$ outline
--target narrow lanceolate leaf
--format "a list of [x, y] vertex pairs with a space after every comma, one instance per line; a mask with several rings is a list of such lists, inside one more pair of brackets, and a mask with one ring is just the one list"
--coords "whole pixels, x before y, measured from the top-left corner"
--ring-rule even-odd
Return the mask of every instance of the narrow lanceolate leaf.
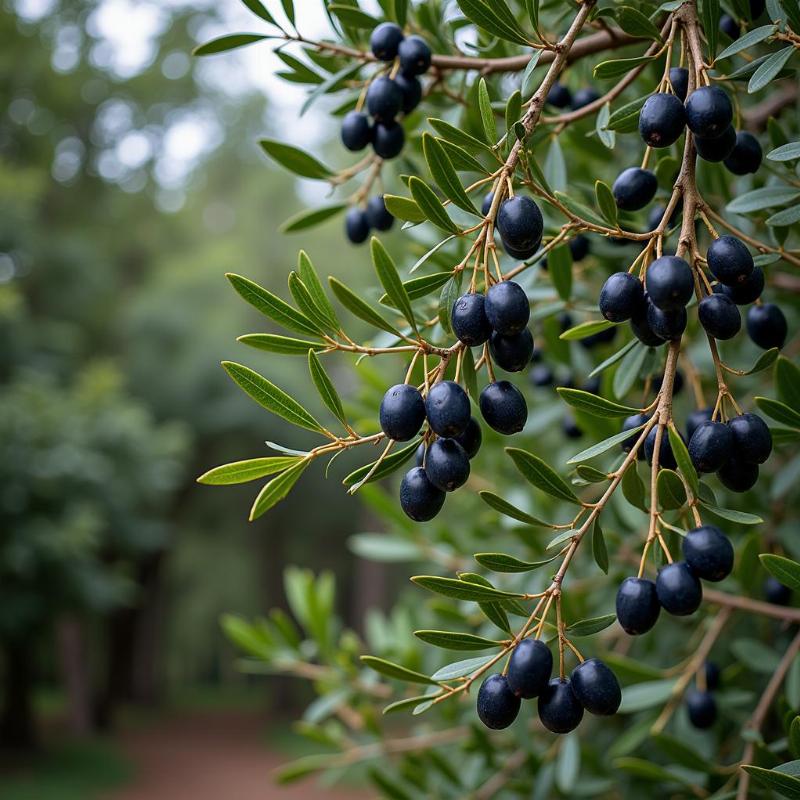
[[719, 0], [702, 0], [700, 12], [704, 32], [707, 38], [708, 48], [713, 61], [715, 55], [719, 32], [719, 24], [721, 13], [720, 4]]
[[589, 222], [604, 227], [608, 226], [603, 218], [591, 208], [567, 195], [556, 190], [555, 196], [558, 201], [573, 214]]
[[630, 58], [607, 60], [596, 65], [593, 70], [594, 77], [598, 79], [608, 79], [621, 76], [629, 72], [636, 67], [654, 60], [654, 56], [639, 56]]
[[432, 630], [418, 630], [413, 634], [422, 641], [445, 649], [466, 651], [471, 650], [482, 650], [501, 647], [501, 642], [468, 633]]
[[380, 281], [388, 296], [416, 332], [416, 323], [410, 301], [393, 261], [379, 239], [374, 236], [371, 240], [371, 254], [374, 267]]
[[428, 121], [441, 137], [452, 143], [460, 146], [471, 152], [491, 152], [490, 145], [480, 140], [468, 133], [458, 128], [443, 120], [435, 118], [428, 118]]
[[301, 250], [298, 256], [298, 273], [304, 285], [307, 289], [315, 306], [335, 331], [341, 327], [335, 311], [327, 295], [316, 270], [313, 265], [309, 256], [305, 251]]
[[608, 329], [615, 326], [615, 323], [604, 320], [598, 320], [592, 321], [590, 320], [577, 325], [560, 334], [559, 338], [563, 340], [570, 341], [583, 339]]
[[[452, 272], [439, 272], [412, 279], [403, 283], [405, 289], [410, 301], [418, 299], [427, 295], [442, 287], [452, 276]], [[380, 303], [396, 307], [388, 294], [384, 294], [380, 299]]]
[[753, 190], [735, 198], [726, 206], [726, 211], [732, 213], [745, 214], [770, 208], [774, 208], [793, 201], [800, 197], [800, 190], [790, 186], [771, 186]]
[[327, 7], [329, 11], [335, 15], [345, 26], [365, 30], [371, 30], [378, 24], [378, 20], [356, 7], [342, 3], [343, 4], [332, 4]]
[[681, 473], [691, 488], [693, 495], [698, 498], [699, 492], [699, 479], [685, 443], [680, 435], [673, 425], [670, 425], [667, 430], [670, 446]]
[[496, 126], [493, 109], [492, 108], [485, 79], [481, 77], [478, 88], [478, 99], [480, 115], [485, 139], [489, 144], [493, 144], [496, 139]]
[[636, 340], [636, 344], [621, 360], [619, 366], [614, 374], [612, 382], [612, 390], [615, 397], [624, 397], [634, 385], [651, 348]]
[[503, 591], [494, 588], [452, 578], [435, 576], [417, 576], [410, 578], [414, 583], [433, 592], [452, 598], [470, 601], [497, 602], [509, 598], [523, 598], [523, 594]]
[[781, 400], [794, 409], [800, 410], [800, 368], [786, 357], [782, 356], [777, 359], [775, 374], [777, 389]]
[[[428, 695], [424, 695], [401, 699], [390, 704], [383, 708], [382, 714], [386, 715], [407, 709], [418, 705], [423, 701], [427, 701]], [[490, 658], [491, 656], [486, 657]]]
[[221, 37], [208, 42], [194, 49], [193, 55], [198, 56], [205, 56], [227, 51], [245, 46], [260, 41], [271, 38], [269, 36], [257, 34], [234, 34]]
[[468, 19], [476, 25], [484, 30], [510, 42], [524, 45], [528, 43], [524, 33], [503, 0], [457, 0], [459, 8]]
[[621, 106], [611, 113], [605, 127], [612, 131], [622, 130], [629, 124], [630, 120], [634, 120], [635, 124], [638, 124], [639, 113], [648, 96], [642, 96]]
[[545, 560], [534, 562], [525, 561], [504, 553], [477, 553], [474, 557], [477, 562], [489, 570], [500, 573], [516, 573], [532, 571], [551, 562], [556, 556]]
[[430, 134], [426, 132], [422, 137], [423, 153], [432, 176], [443, 193], [456, 205], [464, 210], [473, 214], [478, 215], [474, 205], [467, 195], [451, 161], [441, 144]]
[[641, 431], [645, 423], [629, 430], [623, 431], [591, 446], [571, 457], [566, 464], [576, 464], [586, 461], [599, 455], [620, 444]]
[[567, 244], [562, 244], [552, 250], [548, 256], [549, 272], [553, 284], [561, 298], [566, 301], [570, 299], [572, 288], [572, 259], [571, 252]]
[[336, 91], [343, 87], [346, 81], [360, 71], [363, 65], [359, 60], [354, 63], [349, 64], [337, 72], [330, 75], [309, 93], [299, 111], [299, 116], [302, 117], [318, 98], [330, 92]]
[[791, 44], [773, 54], [765, 61], [761, 64], [752, 76], [748, 84], [748, 93], [753, 93], [758, 91], [768, 85], [777, 74], [781, 71], [795, 51], [795, 47]]
[[409, 180], [409, 187], [415, 202], [426, 218], [443, 230], [449, 233], [459, 233], [459, 228], [447, 213], [442, 203], [432, 189], [423, 181], [413, 175]]
[[309, 229], [318, 225], [330, 218], [340, 213], [347, 207], [347, 203], [338, 203], [332, 205], [306, 209], [294, 215], [285, 221], [280, 227], [281, 233], [292, 233]]
[[[402, 448], [392, 453], [383, 460], [375, 471], [370, 477], [368, 482], [373, 482], [382, 479], [396, 470], [414, 454], [420, 442], [419, 438]], [[343, 485], [350, 486], [362, 480], [372, 469], [374, 461], [353, 471], [343, 479]]]
[[228, 463], [212, 469], [197, 478], [197, 482], [208, 485], [228, 485], [244, 483], [271, 475], [289, 468], [298, 462], [300, 457], [279, 456], [277, 457], [263, 457]]
[[332, 332], [335, 329], [331, 322], [319, 309], [314, 302], [308, 290], [296, 272], [292, 271], [288, 277], [288, 287], [294, 300], [301, 312], [317, 326], [320, 331]]
[[613, 195], [612, 191], [608, 184], [598, 179], [595, 183], [595, 192], [597, 204], [601, 214], [613, 228], [618, 226], [618, 210]]
[[773, 419], [782, 424], [792, 428], [800, 429], [800, 412], [796, 411], [785, 404], [779, 401], [763, 397], [756, 397], [755, 400], [760, 409]]
[[763, 519], [759, 516], [736, 510], [723, 508], [705, 502], [701, 502], [701, 506], [712, 514], [718, 517], [738, 524], [747, 525], [758, 525], [763, 523]]
[[527, 99], [534, 93], [535, 89], [533, 82], [533, 77], [534, 71], [538, 63], [542, 50], [536, 50], [531, 57], [524, 71], [521, 83], [521, 94], [523, 98]]
[[616, 619], [616, 614], [607, 614], [601, 616], [582, 620], [569, 625], [566, 630], [573, 636], [585, 636], [592, 635], [601, 631], [613, 624]]
[[800, 590], [800, 566], [797, 562], [782, 556], [771, 554], [760, 554], [759, 558], [764, 567], [777, 579], [784, 585], [794, 590]]
[[601, 527], [598, 521], [595, 521], [592, 533], [592, 551], [595, 562], [604, 573], [608, 575], [609, 562], [607, 549], [604, 535]]
[[247, 302], [273, 321], [290, 330], [304, 334], [319, 335], [319, 330], [311, 320], [283, 300], [254, 282], [237, 274], [229, 273], [226, 276], [237, 293]]
[[337, 391], [330, 378], [320, 362], [318, 357], [313, 350], [309, 350], [308, 355], [309, 370], [313, 381], [318, 391], [323, 402], [335, 417], [346, 427], [347, 422], [344, 410]]
[[717, 60], [730, 57], [766, 39], [776, 31], [776, 25], [764, 25], [747, 32], [727, 47], [717, 56]]
[[481, 499], [495, 510], [515, 520], [531, 526], [553, 528], [554, 524], [545, 522], [514, 506], [506, 500], [492, 492], [484, 490], [479, 492]]
[[581, 390], [564, 387], [560, 387], [556, 390], [568, 404], [577, 409], [598, 417], [611, 418], [628, 416], [641, 412], [641, 409], [619, 404], [597, 395]]
[[637, 339], [633, 339], [598, 365], [589, 373], [589, 377], [593, 377], [598, 374], [604, 371], [611, 366], [619, 361], [631, 350], [638, 344], [640, 344]]
[[310, 462], [302, 460], [273, 479], [264, 486], [254, 502], [250, 512], [249, 519], [253, 521], [262, 515], [285, 497], [290, 491]]
[[436, 141], [438, 142], [448, 157], [454, 168], [458, 171], [474, 172], [483, 175], [487, 175], [488, 171], [479, 161], [464, 148], [449, 141], [441, 137], [437, 137]]
[[791, 142], [780, 146], [767, 153], [766, 158], [773, 161], [787, 161], [789, 160], [800, 159], [800, 141], [796, 142]]
[[749, 773], [756, 782], [769, 789], [775, 791], [783, 797], [796, 799], [800, 798], [800, 778], [773, 770], [751, 765], [745, 765], [741, 768]]
[[766, 224], [775, 227], [782, 227], [794, 225], [800, 220], [800, 203], [776, 213], [766, 219]]
[[448, 681], [469, 675], [487, 663], [493, 656], [482, 656], [478, 657], [454, 662], [443, 667], [432, 674], [431, 679], [435, 681]]
[[636, 8], [624, 5], [617, 9], [617, 20], [621, 28], [627, 33], [633, 36], [649, 38], [659, 41], [660, 37], [659, 30], [651, 20]]
[[224, 361], [222, 365], [231, 378], [254, 400], [268, 410], [295, 425], [319, 433], [324, 432], [318, 421], [293, 398], [262, 376], [245, 366], [234, 362]]
[[248, 334], [238, 337], [237, 341], [254, 348], [269, 352], [287, 355], [297, 355], [306, 356], [310, 349], [319, 352], [328, 348], [326, 344], [274, 334], [265, 334]]
[[384, 194], [384, 202], [387, 209], [393, 216], [404, 221], [415, 223], [419, 223], [425, 221], [426, 217], [424, 213], [413, 199], [397, 195]]
[[551, 496], [573, 503], [580, 504], [579, 500], [569, 485], [547, 464], [541, 458], [521, 449], [513, 448], [505, 448], [507, 452], [520, 472], [530, 483]]
[[670, 469], [660, 469], [657, 480], [657, 491], [658, 499], [664, 509], [671, 510], [675, 510], [681, 508], [686, 502], [687, 498], [684, 486], [677, 473]]
[[382, 317], [365, 301], [358, 296], [348, 287], [330, 275], [328, 279], [332, 290], [338, 301], [353, 314], [374, 327], [399, 336], [401, 335], [398, 330]]
[[324, 180], [333, 174], [331, 170], [305, 151], [277, 140], [263, 139], [258, 142], [267, 155], [294, 174], [307, 178]]
[[274, 19], [270, 12], [266, 8], [259, 0], [242, 0], [242, 3], [253, 13], [268, 23], [272, 24], [276, 24]]
[[391, 678], [403, 681], [423, 684], [436, 685], [437, 681], [433, 680], [425, 675], [384, 659], [369, 655], [364, 655], [359, 658], [366, 666], [381, 674]]

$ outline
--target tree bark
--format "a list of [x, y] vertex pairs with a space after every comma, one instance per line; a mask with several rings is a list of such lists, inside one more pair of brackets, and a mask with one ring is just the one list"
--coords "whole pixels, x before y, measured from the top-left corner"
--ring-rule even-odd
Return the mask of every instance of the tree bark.
[[62, 678], [67, 697], [67, 720], [70, 733], [79, 736], [85, 736], [92, 732], [93, 725], [92, 714], [91, 679], [91, 670], [85, 632], [82, 621], [76, 615], [65, 615], [57, 624], [57, 642]]

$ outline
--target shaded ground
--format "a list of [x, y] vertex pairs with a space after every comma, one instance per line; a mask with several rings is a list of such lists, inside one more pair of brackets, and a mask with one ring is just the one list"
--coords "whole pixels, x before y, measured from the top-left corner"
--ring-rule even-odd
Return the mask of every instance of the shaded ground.
[[316, 784], [313, 778], [288, 787], [275, 787], [269, 772], [290, 757], [270, 751], [265, 743], [265, 719], [261, 713], [241, 710], [205, 709], [183, 711], [121, 733], [116, 739], [121, 751], [133, 765], [134, 779], [123, 788], [100, 794], [102, 800], [268, 800], [357, 800], [370, 796], [348, 788], [327, 789]]

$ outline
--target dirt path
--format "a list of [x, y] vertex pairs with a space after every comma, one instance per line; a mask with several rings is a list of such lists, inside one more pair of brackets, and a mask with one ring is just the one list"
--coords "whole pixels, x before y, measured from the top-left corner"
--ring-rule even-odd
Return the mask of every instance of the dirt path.
[[120, 734], [119, 741], [124, 753], [134, 763], [137, 775], [132, 784], [107, 796], [104, 800], [323, 800], [366, 800], [370, 795], [345, 788], [330, 790], [316, 784], [313, 778], [287, 787], [278, 787], [273, 784], [270, 773], [279, 764], [288, 760], [285, 756], [270, 752], [265, 745], [263, 717], [252, 711], [209, 711], [188, 712]]

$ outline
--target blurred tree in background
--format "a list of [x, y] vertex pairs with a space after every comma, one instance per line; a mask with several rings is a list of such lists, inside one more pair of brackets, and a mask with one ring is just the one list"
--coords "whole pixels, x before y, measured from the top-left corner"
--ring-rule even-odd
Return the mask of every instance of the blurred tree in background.
[[[340, 570], [345, 561], [337, 548], [315, 551], [313, 539], [296, 537], [296, 525], [321, 530], [321, 508], [343, 509], [348, 503], [320, 480], [320, 506], [294, 502], [270, 522], [268, 536], [254, 536], [234, 514], [243, 496], [221, 503], [193, 483], [202, 466], [251, 446], [254, 429], [266, 440], [277, 432], [246, 400], [231, 396], [225, 375], [217, 365], [244, 322], [235, 298], [218, 302], [223, 271], [246, 267], [278, 290], [284, 279], [281, 266], [294, 259], [294, 245], [276, 235], [283, 213], [300, 208], [292, 178], [270, 170], [252, 140], [276, 122], [260, 87], [232, 67], [198, 66], [188, 55], [202, 31], [219, 27], [216, 3], [6, 2], [1, 21], [0, 87], [7, 102], [0, 123], [0, 393], [3, 435], [0, 498], [0, 590], [6, 744], [27, 745], [34, 739], [30, 691], [42, 681], [69, 689], [72, 724], [79, 730], [110, 724], [119, 700], [157, 701], [169, 685], [236, 680], [216, 621], [223, 610], [255, 611], [280, 599], [280, 562], [300, 558]], [[322, 230], [308, 246], [336, 254], [339, 234]], [[310, 384], [287, 365], [283, 380], [301, 392]], [[330, 541], [342, 537], [348, 526], [342, 518], [324, 529]], [[218, 91], [233, 75], [236, 95]]]

